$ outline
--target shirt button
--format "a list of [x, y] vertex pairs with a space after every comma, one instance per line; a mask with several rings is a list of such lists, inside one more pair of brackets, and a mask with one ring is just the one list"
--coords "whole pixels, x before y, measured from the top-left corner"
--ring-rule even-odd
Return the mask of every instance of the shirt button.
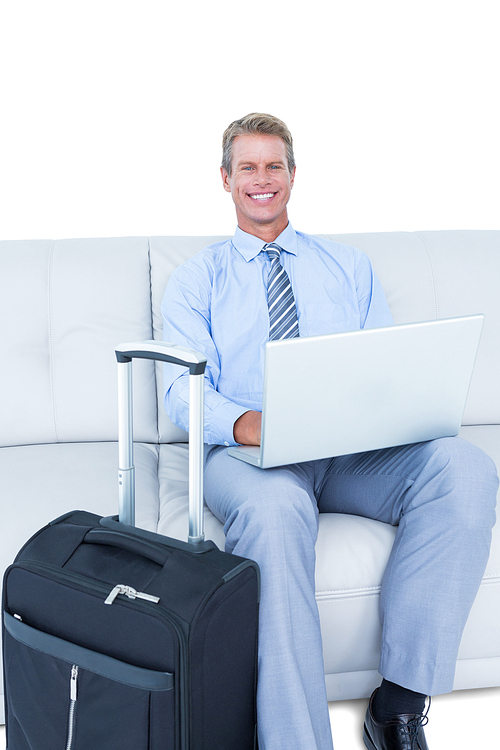
[[229, 447], [229, 443], [226, 441], [224, 441], [224, 445], [228, 447]]

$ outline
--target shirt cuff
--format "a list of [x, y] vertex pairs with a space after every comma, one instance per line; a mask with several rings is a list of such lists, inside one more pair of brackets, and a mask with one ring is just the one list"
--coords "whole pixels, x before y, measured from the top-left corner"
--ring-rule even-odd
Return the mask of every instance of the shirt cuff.
[[220, 403], [212, 411], [210, 415], [206, 415], [205, 434], [205, 441], [210, 444], [218, 444], [228, 446], [234, 446], [239, 444], [235, 442], [233, 432], [234, 424], [239, 417], [246, 412], [249, 411], [249, 407], [239, 405], [226, 399], [224, 402]]

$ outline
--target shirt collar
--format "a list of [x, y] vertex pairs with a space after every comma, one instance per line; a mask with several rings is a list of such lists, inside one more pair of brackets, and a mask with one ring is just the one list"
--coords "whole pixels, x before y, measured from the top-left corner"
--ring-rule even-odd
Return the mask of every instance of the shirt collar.
[[[234, 235], [232, 241], [233, 246], [237, 249], [247, 262], [253, 260], [259, 254], [266, 243], [261, 239], [253, 235], [247, 233], [237, 227]], [[295, 231], [289, 222], [284, 231], [278, 236], [274, 242], [280, 246], [283, 250], [297, 256], [298, 243]]]

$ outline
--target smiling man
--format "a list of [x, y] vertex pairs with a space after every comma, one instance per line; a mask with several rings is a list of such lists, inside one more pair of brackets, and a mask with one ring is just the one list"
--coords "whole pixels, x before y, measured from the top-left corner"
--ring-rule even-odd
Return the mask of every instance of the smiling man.
[[[207, 360], [205, 387], [205, 502], [224, 526], [227, 551], [258, 561], [262, 578], [259, 644], [258, 733], [260, 750], [331, 750], [332, 744], [323, 667], [321, 632], [315, 597], [315, 548], [319, 512], [358, 514], [397, 526], [396, 540], [384, 575], [381, 593], [382, 644], [379, 671], [383, 679], [367, 707], [363, 738], [369, 750], [428, 750], [423, 728], [426, 696], [451, 691], [461, 634], [484, 571], [489, 553], [498, 481], [493, 461], [471, 443], [453, 438], [263, 470], [228, 456], [227, 445], [260, 443], [264, 352], [266, 341], [293, 336], [307, 336], [391, 325], [392, 318], [381, 287], [366, 256], [357, 249], [295, 231], [288, 220], [287, 207], [296, 174], [291, 135], [282, 120], [265, 114], [252, 114], [230, 124], [223, 136], [222, 186], [233, 197], [238, 223], [233, 239], [209, 246], [174, 271], [163, 298], [164, 339], [205, 353]], [[164, 365], [165, 406], [173, 422], [188, 429], [189, 379], [174, 366]]]
[[296, 167], [288, 164], [285, 143], [278, 135], [248, 134], [236, 138], [231, 149], [232, 158], [221, 167], [221, 171], [224, 189], [231, 193], [235, 205], [239, 229], [250, 234], [258, 236], [268, 242], [273, 242], [286, 227], [288, 223], [287, 207], [294, 181]]

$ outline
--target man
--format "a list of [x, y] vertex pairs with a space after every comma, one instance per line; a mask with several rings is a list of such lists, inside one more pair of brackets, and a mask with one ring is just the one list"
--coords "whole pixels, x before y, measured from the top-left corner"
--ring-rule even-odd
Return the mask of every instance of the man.
[[[331, 750], [332, 743], [324, 679], [320, 626], [314, 593], [314, 551], [319, 511], [361, 514], [399, 527], [381, 590], [382, 640], [380, 670], [383, 680], [367, 708], [364, 733], [365, 745], [372, 750], [427, 750], [423, 727], [426, 696], [451, 691], [460, 636], [488, 560], [498, 480], [492, 460], [470, 443], [454, 438], [262, 470], [227, 456], [226, 445], [260, 443], [264, 343], [271, 338], [328, 333], [393, 324], [387, 303], [367, 257], [356, 249], [295, 232], [288, 221], [287, 206], [295, 178], [292, 137], [283, 122], [268, 115], [253, 114], [232, 123], [224, 134], [221, 172], [224, 189], [232, 195], [239, 225], [232, 240], [210, 246], [175, 271], [167, 287], [162, 307], [165, 340], [203, 351], [207, 357], [205, 424], [205, 501], [224, 526], [227, 551], [257, 560], [261, 568], [262, 584], [259, 655], [258, 728], [260, 750]], [[188, 381], [176, 368], [165, 366], [165, 405], [175, 424], [188, 428]]]

